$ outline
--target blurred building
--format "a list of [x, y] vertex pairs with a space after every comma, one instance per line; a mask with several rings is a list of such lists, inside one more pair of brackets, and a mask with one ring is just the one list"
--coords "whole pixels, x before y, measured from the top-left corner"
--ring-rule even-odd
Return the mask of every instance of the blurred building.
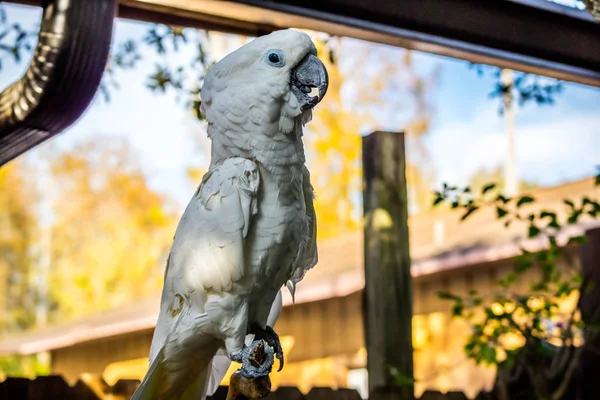
[[[476, 213], [464, 222], [458, 222], [462, 213], [452, 211], [413, 216], [409, 222], [414, 290], [413, 344], [418, 394], [428, 388], [444, 390], [460, 390], [473, 397], [479, 390], [492, 384], [495, 371], [476, 365], [465, 357], [462, 347], [469, 328], [462, 320], [451, 318], [449, 302], [438, 298], [437, 292], [442, 290], [464, 295], [473, 288], [483, 294], [491, 294], [497, 291], [497, 280], [513, 267], [511, 258], [519, 253], [521, 245], [530, 250], [542, 249], [544, 239], [524, 240], [525, 225], [514, 223], [508, 228], [496, 220], [496, 209], [490, 208]], [[283, 313], [275, 327], [281, 337], [286, 357], [286, 365], [282, 372], [272, 374], [273, 386], [290, 385], [307, 392], [312, 386], [353, 387], [363, 391], [366, 386], [366, 351], [364, 347], [361, 295], [364, 284], [362, 232], [353, 232], [337, 238], [319, 243], [319, 265], [309, 272], [298, 288], [295, 306], [286, 293]], [[64, 324], [0, 340], [0, 355], [50, 352], [53, 372], [73, 381], [82, 373], [102, 374], [109, 384], [120, 378], [142, 378], [148, 366], [147, 358], [160, 301], [160, 292], [156, 296]], [[561, 186], [537, 190], [531, 193], [537, 200], [525, 212], [539, 211], [543, 209], [566, 210], [562, 199], [598, 195], [591, 178]], [[581, 234], [600, 224], [589, 219], [571, 227], [567, 235]]]

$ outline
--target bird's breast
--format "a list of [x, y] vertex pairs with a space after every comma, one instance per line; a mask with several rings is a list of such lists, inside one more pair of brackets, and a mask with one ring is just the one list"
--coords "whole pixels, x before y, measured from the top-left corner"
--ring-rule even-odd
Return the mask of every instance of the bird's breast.
[[254, 275], [254, 286], [271, 285], [279, 289], [289, 278], [302, 247], [309, 234], [309, 226], [303, 189], [303, 177], [301, 167], [289, 167], [278, 171], [261, 171], [261, 187], [259, 201], [258, 214], [253, 218], [252, 237], [249, 252], [250, 258], [248, 267], [252, 270], [251, 275]]

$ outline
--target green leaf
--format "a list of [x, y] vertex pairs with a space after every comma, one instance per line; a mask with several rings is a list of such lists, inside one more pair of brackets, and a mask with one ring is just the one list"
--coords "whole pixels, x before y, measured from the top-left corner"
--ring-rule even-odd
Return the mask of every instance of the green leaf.
[[437, 294], [439, 299], [447, 300], [462, 301], [462, 299], [460, 296], [453, 294], [449, 292], [443, 291], [438, 291]]
[[541, 231], [538, 227], [533, 224], [531, 224], [528, 229], [528, 237], [531, 238], [537, 237], [541, 232]]
[[561, 282], [558, 286], [556, 296], [559, 297], [567, 296], [571, 293], [572, 289], [569, 284], [570, 283], [565, 282]]
[[548, 291], [548, 287], [546, 282], [538, 282], [531, 285], [531, 290], [534, 291]]
[[559, 224], [557, 219], [556, 218], [549, 222], [547, 226], [547, 227], [556, 229], [560, 229], [560, 224]]
[[478, 291], [473, 289], [471, 289], [470, 291], [469, 289], [469, 294], [470, 296], [474, 296], [478, 295]]
[[467, 352], [469, 352], [475, 349], [476, 343], [472, 342], [467, 342], [469, 343], [465, 344], [464, 349]]
[[552, 220], [557, 218], [557, 214], [555, 212], [544, 210], [542, 210], [540, 214], [540, 217], [541, 219], [548, 218]]
[[533, 265], [533, 263], [529, 260], [519, 260], [517, 263], [516, 271], [519, 273], [522, 273], [530, 269]]
[[565, 204], [571, 208], [574, 208], [575, 207], [574, 203], [570, 200], [566, 199], [563, 200], [564, 204]]
[[595, 184], [596, 186], [600, 186], [600, 174], [598, 174], [597, 176], [596, 174], [595, 180]]
[[495, 183], [491, 183], [489, 184], [485, 185], [482, 190], [482, 195], [487, 193], [497, 187]]
[[438, 205], [444, 201], [444, 198], [440, 195], [438, 193], [438, 197], [436, 197], [433, 203], [433, 206], [437, 206]]
[[585, 287], [584, 289], [584, 293], [587, 294], [591, 293], [596, 287], [596, 284], [593, 282], [588, 282]]
[[452, 310], [452, 314], [454, 317], [458, 317], [462, 316], [464, 310], [464, 306], [462, 302], [457, 302], [453, 305]]
[[390, 375], [394, 380], [396, 385], [401, 388], [412, 387], [416, 381], [414, 378], [403, 372], [402, 372], [393, 366], [388, 364], [387, 367]]
[[503, 204], [507, 204], [511, 199], [506, 197], [501, 194], [499, 194], [496, 199], [496, 201], [502, 202]]
[[505, 278], [506, 282], [509, 284], [514, 283], [516, 280], [516, 274], [512, 273], [508, 273]]
[[570, 224], [574, 224], [578, 222], [579, 218], [581, 215], [581, 210], [577, 210], [575, 209], [569, 217], [567, 221], [569, 225]]
[[468, 207], [466, 212], [462, 216], [460, 220], [462, 221], [469, 217], [469, 216], [480, 207], [476, 206], [471, 205], [471, 206]]
[[517, 203], [517, 207], [521, 207], [523, 205], [534, 202], [536, 200], [532, 197], [528, 196], [522, 196], [518, 201]]
[[481, 347], [481, 356], [484, 362], [489, 365], [493, 364], [496, 362], [497, 354], [497, 350], [493, 347], [488, 344], [485, 345]]
[[588, 240], [586, 235], [581, 235], [577, 236], [573, 236], [569, 238], [568, 243], [569, 244], [583, 244], [587, 243], [587, 239]]
[[600, 205], [597, 201], [589, 199], [588, 197], [584, 197], [583, 199], [582, 210], [587, 208], [587, 212], [591, 217], [596, 218], [600, 213]]
[[508, 214], [508, 211], [505, 209], [498, 206], [496, 207], [497, 217], [498, 219], [502, 219], [504, 217]]
[[535, 219], [535, 214], [532, 213], [528, 215], [527, 218], [528, 220], [533, 222]]

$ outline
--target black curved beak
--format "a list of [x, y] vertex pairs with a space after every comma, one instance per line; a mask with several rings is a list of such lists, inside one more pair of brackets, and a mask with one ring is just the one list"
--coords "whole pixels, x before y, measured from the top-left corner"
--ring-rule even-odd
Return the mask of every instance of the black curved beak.
[[[321, 101], [327, 92], [328, 84], [328, 76], [326, 68], [319, 58], [312, 54], [307, 54], [302, 60], [292, 71], [290, 84], [292, 93], [295, 95], [301, 106], [302, 111], [312, 108]], [[311, 96], [311, 92], [313, 88], [318, 89], [318, 95]]]

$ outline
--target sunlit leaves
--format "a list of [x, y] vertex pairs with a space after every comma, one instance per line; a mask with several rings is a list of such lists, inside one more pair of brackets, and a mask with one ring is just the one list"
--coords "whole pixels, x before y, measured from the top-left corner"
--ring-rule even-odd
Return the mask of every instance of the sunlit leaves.
[[[363, 122], [367, 122], [370, 116], [354, 113], [349, 105], [345, 103], [342, 94], [346, 78], [339, 66], [328, 59], [322, 57], [329, 74], [329, 86], [327, 95], [315, 110], [315, 116], [307, 128], [305, 139], [306, 145], [310, 148], [309, 161], [311, 168], [311, 181], [317, 195], [315, 205], [319, 226], [318, 234], [320, 238], [335, 237], [341, 233], [358, 229], [358, 219], [352, 216], [353, 207], [352, 195], [361, 191], [361, 138], [359, 128]], [[319, 54], [331, 51], [338, 45], [340, 38], [315, 39]]]
[[137, 298], [153, 294], [160, 289], [166, 256], [171, 242], [176, 217], [168, 212], [166, 199], [151, 189], [126, 141], [105, 138], [82, 143], [73, 152], [60, 152], [52, 158], [53, 183], [57, 189], [58, 198], [55, 204], [56, 221], [53, 225], [51, 287], [56, 309], [53, 318], [66, 318], [108, 307], [114, 307]]
[[[466, 355], [478, 363], [504, 368], [510, 373], [518, 362], [537, 363], [544, 367], [528, 369], [529, 379], [537, 381], [536, 391], [550, 391], [550, 381], [558, 375], [552, 359], [563, 356], [554, 351], [552, 345], [568, 349], [582, 342], [582, 329], [588, 329], [575, 305], [567, 312], [561, 311], [561, 305], [578, 293], [588, 293], [590, 285], [571, 265], [570, 247], [586, 243], [586, 235], [574, 235], [561, 244], [557, 237], [567, 226], [576, 224], [585, 217], [596, 218], [600, 216], [600, 206], [596, 200], [586, 196], [578, 200], [565, 199], [563, 212], [545, 209], [536, 210], [536, 198], [526, 195], [513, 199], [503, 196], [496, 184], [484, 184], [478, 196], [473, 196], [473, 190], [461, 189], [444, 184], [441, 191], [434, 192], [434, 206], [444, 205], [464, 211], [461, 220], [469, 218], [475, 211], [489, 207], [495, 208], [497, 220], [504, 222], [505, 226], [514, 221], [523, 224], [525, 237], [531, 239], [544, 239], [546, 246], [538, 251], [521, 250], [521, 254], [514, 258], [514, 270], [504, 274], [498, 282], [498, 291], [481, 296], [477, 290], [470, 290], [465, 297], [449, 292], [440, 292], [437, 296], [451, 302], [450, 312], [456, 317], [465, 319], [470, 325], [472, 330], [464, 347]], [[578, 353], [572, 352], [565, 360], [572, 366], [576, 366]], [[526, 290], [522, 290], [525, 283], [529, 283]]]
[[34, 297], [35, 289], [31, 284], [30, 278], [35, 270], [37, 254], [35, 250], [39, 237], [39, 223], [37, 218], [35, 206], [39, 195], [33, 178], [34, 172], [27, 167], [23, 160], [18, 159], [0, 168], [0, 311], [0, 334], [31, 327], [35, 322], [35, 308], [37, 303]]

